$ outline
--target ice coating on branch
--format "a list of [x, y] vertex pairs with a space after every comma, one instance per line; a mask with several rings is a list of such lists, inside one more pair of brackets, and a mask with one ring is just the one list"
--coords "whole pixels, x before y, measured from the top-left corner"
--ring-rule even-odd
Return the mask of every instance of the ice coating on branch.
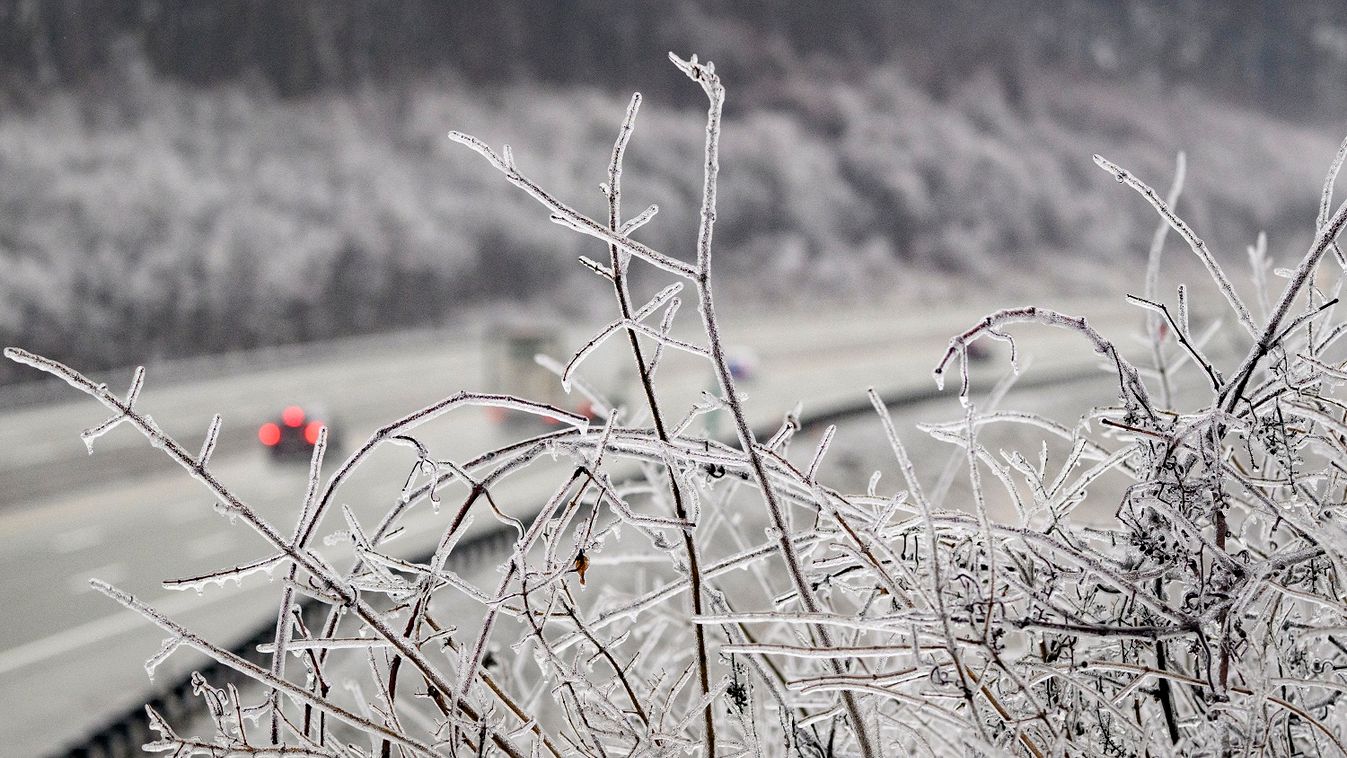
[[572, 377], [583, 361], [602, 345], [610, 337], [624, 328], [654, 340], [661, 346], [668, 346], [701, 357], [710, 358], [710, 353], [706, 349], [669, 336], [666, 330], [657, 331], [642, 323], [639, 319], [647, 316], [672, 297], [681, 288], [681, 284], [675, 284], [667, 288], [631, 320], [620, 319], [605, 326], [577, 351], [562, 370], [562, 386], [568, 393], [571, 389]]
[[[92, 455], [94, 441], [127, 419], [126, 413], [118, 413], [102, 423], [81, 432], [80, 436], [86, 447], [88, 454]], [[133, 409], [143, 387], [146, 369], [142, 366], [136, 369], [126, 396], [121, 405], [129, 410]], [[98, 393], [107, 395], [107, 384], [99, 384], [95, 389]]]
[[246, 563], [240, 564], [234, 567], [191, 577], [164, 581], [163, 586], [168, 589], [181, 590], [194, 590], [200, 594], [210, 585], [223, 586], [232, 579], [239, 586], [244, 578], [263, 572], [270, 578], [275, 569], [283, 563], [283, 556], [277, 555]]
[[208, 428], [201, 448], [197, 458], [197, 465], [202, 468], [208, 466], [210, 458], [217, 444], [222, 424], [222, 416], [218, 413], [213, 416], [211, 423]]
[[622, 235], [628, 235], [646, 224], [654, 218], [659, 211], [658, 205], [652, 203], [646, 209], [636, 216], [623, 223], [619, 230]]
[[1251, 336], [1258, 337], [1258, 327], [1254, 324], [1251, 314], [1226, 274], [1206, 245], [1183, 220], [1173, 213], [1169, 206], [1153, 189], [1121, 167], [1097, 154], [1093, 156], [1096, 164], [1113, 175], [1119, 182], [1127, 185], [1139, 193], [1184, 240], [1203, 264], [1242, 325]]
[[182, 643], [182, 639], [178, 637], [169, 637], [164, 640], [159, 651], [145, 661], [144, 666], [148, 678], [153, 682], [156, 670]]

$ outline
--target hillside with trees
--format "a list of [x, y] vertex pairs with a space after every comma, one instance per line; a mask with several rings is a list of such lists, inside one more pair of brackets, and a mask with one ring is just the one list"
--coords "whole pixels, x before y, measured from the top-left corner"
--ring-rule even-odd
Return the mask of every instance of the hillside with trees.
[[664, 62], [665, 49], [701, 50], [739, 84], [727, 108], [720, 241], [728, 283], [751, 272], [767, 293], [798, 292], [801, 282], [842, 297], [956, 274], [974, 282], [998, 279], [1005, 266], [1034, 272], [1066, 257], [1103, 264], [1142, 256], [1154, 221], [1141, 203], [1120, 206], [1089, 157], [1097, 151], [1116, 156], [1158, 185], [1168, 179], [1177, 151], [1188, 149], [1193, 189], [1184, 214], [1200, 229], [1220, 229], [1211, 244], [1238, 260], [1260, 230], [1269, 232], [1272, 253], [1304, 247], [1322, 165], [1333, 153], [1347, 94], [1347, 15], [1334, 3], [1275, 4], [1139, 3], [1124, 11], [1095, 0], [1042, 1], [1014, 11], [973, 2], [892, 4], [628, 3], [505, 4], [242, 2], [7, 2], [0, 11], [0, 339], [90, 367], [438, 324], [501, 301], [549, 307], [554, 283], [588, 275], [573, 262], [593, 245], [561, 236], [446, 143], [450, 128], [500, 136], [576, 207], [600, 212], [596, 158], [605, 154], [630, 91], [641, 86], [648, 103], [629, 160], [633, 203], [660, 201], [660, 216], [640, 233], [656, 248], [690, 256], [698, 193], [696, 122], [703, 108]]

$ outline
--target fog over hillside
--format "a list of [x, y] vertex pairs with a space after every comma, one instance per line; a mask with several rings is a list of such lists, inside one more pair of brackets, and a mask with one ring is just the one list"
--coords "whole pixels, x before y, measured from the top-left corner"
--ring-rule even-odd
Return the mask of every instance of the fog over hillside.
[[598, 249], [583, 237], [559, 235], [527, 197], [498, 181], [444, 134], [455, 128], [515, 146], [519, 162], [576, 206], [598, 215], [606, 155], [631, 90], [647, 95], [628, 161], [628, 206], [659, 203], [660, 215], [638, 235], [656, 248], [687, 258], [696, 229], [702, 104], [674, 77], [664, 51], [696, 52], [715, 61], [729, 88], [718, 238], [721, 272], [763, 298], [789, 291], [861, 297], [946, 276], [984, 286], [1008, 270], [1061, 272], [1063, 261], [1131, 265], [1142, 256], [1155, 222], [1153, 212], [1093, 165], [1090, 154], [1102, 153], [1157, 185], [1167, 185], [1177, 151], [1188, 151], [1189, 183], [1180, 211], [1223, 257], [1238, 262], [1259, 231], [1268, 231], [1274, 258], [1304, 249], [1322, 178], [1347, 114], [1347, 17], [1336, 3], [1273, 4], [1047, 1], [988, 10], [977, 2], [846, 5], [582, 3], [465, 7], [436, 3], [162, 3], [123, 0], [106, 3], [4, 3], [0, 18], [0, 338], [91, 369], [171, 356], [440, 324], [497, 302], [557, 306], [561, 282], [599, 286], [574, 258]]

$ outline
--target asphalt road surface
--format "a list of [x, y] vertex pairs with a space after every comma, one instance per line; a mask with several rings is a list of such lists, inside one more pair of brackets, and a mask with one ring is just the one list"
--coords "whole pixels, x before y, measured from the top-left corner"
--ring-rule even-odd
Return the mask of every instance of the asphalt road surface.
[[[165, 590], [159, 582], [227, 567], [269, 554], [260, 537], [216, 512], [209, 493], [127, 427], [114, 429], [87, 453], [78, 433], [108, 416], [100, 405], [72, 391], [66, 401], [0, 412], [0, 652], [0, 756], [33, 756], [57, 751], [201, 664], [195, 653], [177, 652], [150, 680], [141, 664], [159, 649], [163, 634], [88, 587], [94, 576], [137, 595], [212, 640], [229, 647], [273, 615], [280, 585], [260, 576], [198, 592]], [[139, 405], [189, 449], [196, 450], [213, 412], [224, 414], [224, 430], [212, 467], [217, 477], [286, 534], [293, 530], [305, 486], [305, 465], [272, 462], [256, 440], [256, 427], [291, 402], [320, 403], [333, 412], [335, 433], [349, 450], [384, 423], [463, 389], [488, 390], [482, 339], [449, 340], [426, 338], [306, 349], [302, 361], [271, 352], [246, 370], [218, 374], [202, 363], [197, 374], [159, 383], [151, 371]], [[870, 385], [886, 393], [931, 386], [930, 371], [951, 334], [968, 327], [990, 308], [926, 308], [916, 317], [873, 310], [734, 320], [727, 327], [726, 341], [739, 355], [752, 356], [753, 377], [742, 384], [752, 423], [772, 426], [800, 400], [816, 411], [856, 403]], [[339, 500], [372, 524], [397, 495], [413, 461], [409, 450], [391, 449], [377, 455], [339, 491]], [[455, 411], [423, 431], [438, 456], [463, 458], [512, 438], [480, 408]], [[1040, 327], [1022, 327], [1022, 350], [1033, 357], [1032, 373], [1040, 376], [1077, 372], [1097, 359], [1079, 336]], [[713, 380], [708, 366], [694, 357], [670, 351], [656, 379], [665, 407], [683, 412]], [[1084, 314], [1122, 345], [1130, 345], [1141, 315], [1123, 305], [1078, 302], [1053, 305], [1064, 311]], [[611, 386], [626, 355], [625, 340], [613, 340], [598, 351], [584, 372], [599, 387]], [[411, 554], [434, 543], [444, 516], [422, 507], [408, 520], [403, 549]], [[551, 477], [522, 475], [504, 507], [522, 516], [546, 496]], [[1003, 347], [973, 368], [983, 379], [994, 379], [1007, 368]], [[568, 350], [583, 344], [588, 335], [572, 331], [562, 342]], [[1098, 386], [1106, 403], [1110, 378], [1101, 372]], [[332, 519], [318, 531], [323, 535], [341, 526]], [[328, 458], [329, 475], [341, 454]]]

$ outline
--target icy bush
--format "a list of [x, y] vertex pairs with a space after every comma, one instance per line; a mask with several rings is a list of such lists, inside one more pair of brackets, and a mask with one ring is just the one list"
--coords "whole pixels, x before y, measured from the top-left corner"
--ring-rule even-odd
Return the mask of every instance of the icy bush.
[[[792, 413], [767, 440], [750, 430], [722, 342], [711, 277], [723, 88], [711, 64], [672, 59], [708, 96], [695, 257], [686, 261], [640, 243], [632, 236], [656, 209], [623, 216], [621, 168], [641, 100], [633, 96], [608, 165], [606, 218], [590, 219], [550, 193], [511, 153], [464, 134], [451, 134], [539, 204], [555, 223], [606, 243], [607, 258], [582, 261], [615, 295], [615, 317], [558, 372], [565, 385], [585, 393], [584, 360], [600, 339], [625, 340], [638, 383], [619, 410], [596, 395], [596, 422], [526, 398], [461, 393], [396, 420], [363, 442], [334, 472], [324, 475], [324, 437], [315, 448], [305, 503], [293, 530], [269, 524], [211, 473], [218, 418], [195, 454], [136, 409], [143, 372], [123, 397], [56, 362], [13, 348], [7, 357], [57, 375], [113, 411], [107, 422], [84, 433], [88, 442], [119, 423], [132, 425], [209, 489], [223, 510], [267, 540], [273, 556], [173, 585], [226, 581], [264, 570], [285, 574], [269, 669], [245, 661], [113, 586], [97, 588], [162, 628], [169, 638], [152, 665], [184, 645], [204, 652], [262, 684], [260, 700], [197, 680], [217, 734], [197, 739], [149, 712], [160, 738], [146, 749], [184, 755], [799, 755], [1016, 754], [1020, 755], [1315, 754], [1343, 752], [1347, 726], [1339, 700], [1347, 688], [1347, 520], [1347, 407], [1337, 390], [1347, 379], [1336, 306], [1346, 264], [1336, 240], [1347, 220], [1347, 202], [1332, 210], [1333, 186], [1347, 143], [1328, 172], [1311, 250], [1290, 269], [1272, 268], [1263, 239], [1250, 248], [1252, 299], [1241, 293], [1209, 247], [1173, 212], [1182, 177], [1166, 198], [1103, 157], [1095, 160], [1162, 216], [1135, 302], [1145, 313], [1146, 360], [1132, 360], [1082, 318], [1030, 306], [997, 311], [953, 338], [934, 373], [959, 385], [962, 421], [927, 428], [962, 451], [969, 494], [950, 499], [946, 481], [928, 493], [918, 480], [930, 463], [910, 459], [877, 395], [871, 397], [904, 480], [902, 491], [839, 491], [816, 476], [836, 430], [799, 456], [788, 449], [800, 425]], [[982, 338], [1011, 342], [1023, 323], [1068, 330], [1117, 378], [1117, 396], [1072, 423], [979, 406], [969, 394], [969, 349]], [[466, 405], [498, 405], [562, 420], [561, 428], [462, 460], [443, 460], [417, 434], [422, 425]], [[1245, 356], [1222, 369], [1207, 355], [1215, 329], [1196, 330], [1184, 286], [1171, 299], [1159, 292], [1160, 252], [1171, 227], [1206, 268], [1228, 308]], [[350, 475], [386, 444], [415, 453], [407, 488], [377, 524], [362, 524], [336, 497]], [[451, 569], [450, 558], [474, 518], [508, 524], [515, 539], [491, 587], [477, 588]], [[689, 353], [712, 366], [719, 388], [690, 409], [661, 405], [655, 371], [671, 349]], [[557, 470], [551, 496], [526, 524], [502, 514], [495, 496], [523, 471]], [[445, 503], [437, 551], [421, 562], [399, 555], [392, 540], [409, 510]], [[1056, 444], [1028, 452], [988, 449], [979, 435], [1002, 424], [1030, 425]], [[672, 282], [649, 301], [635, 300], [628, 280], [633, 264], [654, 267]], [[318, 526], [331, 511], [344, 526], [326, 539], [350, 548], [341, 567], [316, 553]], [[683, 341], [670, 332], [684, 297], [691, 297], [702, 324], [698, 341]], [[697, 418], [714, 411], [731, 419], [731, 440], [701, 437]], [[291, 610], [298, 594], [327, 607], [325, 623], [309, 626]], [[657, 566], [646, 577], [599, 577], [637, 559]], [[1086, 525], [1072, 515], [1088, 503], [1115, 515], [1107, 524]], [[1101, 480], [1125, 479], [1122, 497], [1099, 506]], [[995, 520], [987, 506], [994, 497], [1013, 506], [1013, 518]], [[463, 621], [464, 604], [480, 609], [473, 624]]]

